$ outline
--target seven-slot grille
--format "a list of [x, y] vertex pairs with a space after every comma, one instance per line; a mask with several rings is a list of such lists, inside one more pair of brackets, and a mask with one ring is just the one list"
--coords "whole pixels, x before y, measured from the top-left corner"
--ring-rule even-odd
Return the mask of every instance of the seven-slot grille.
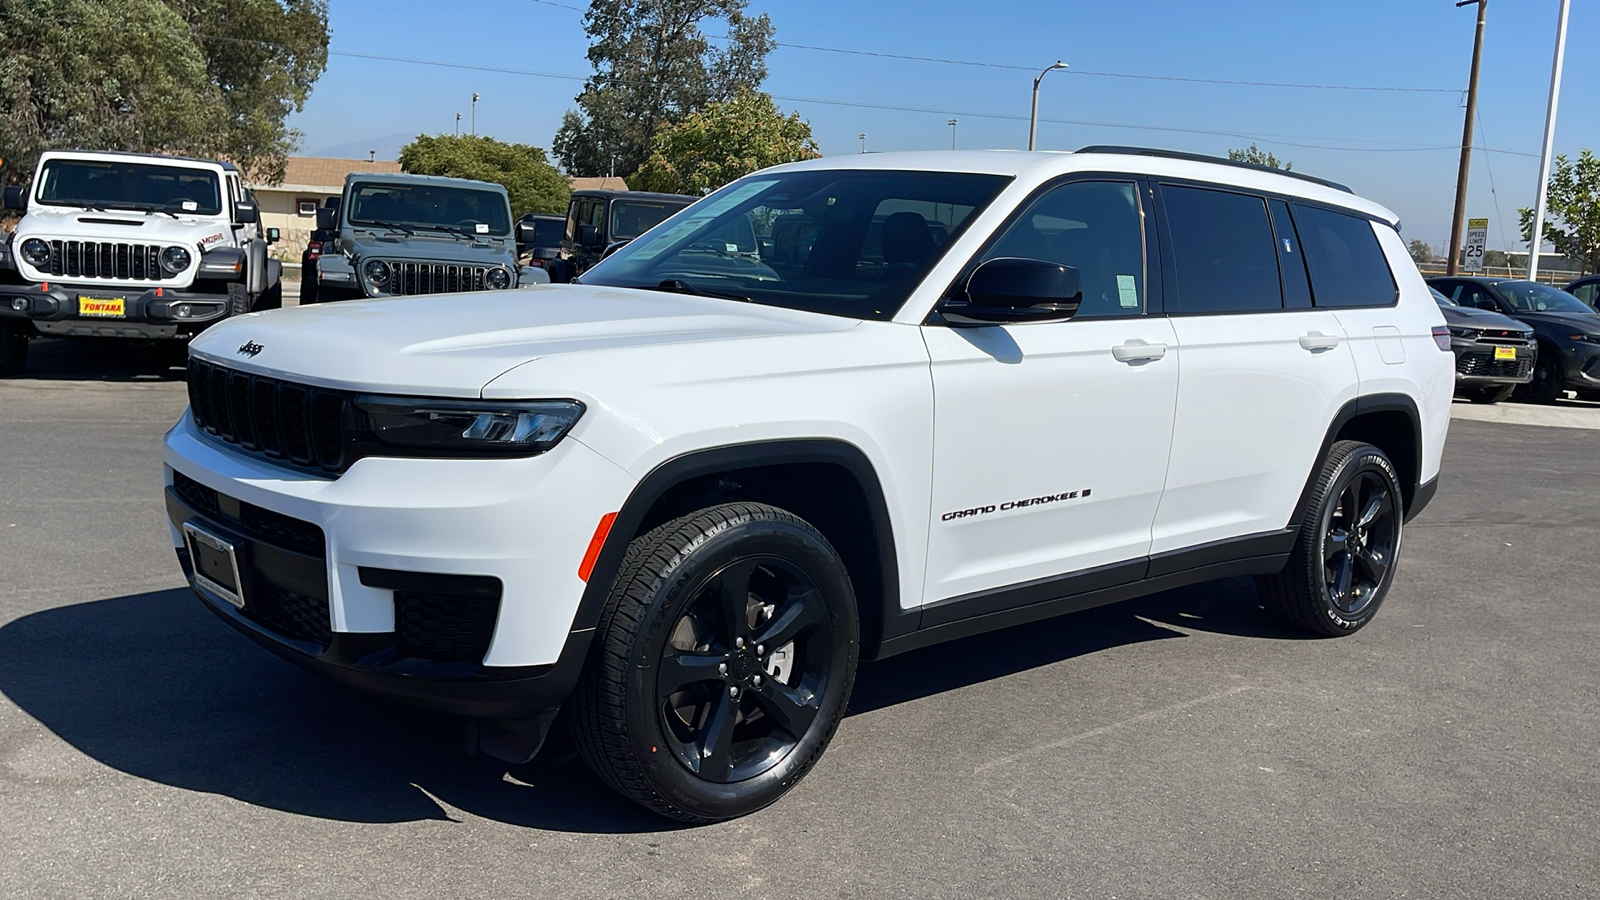
[[191, 410], [198, 427], [244, 449], [301, 466], [317, 468], [330, 472], [342, 472], [349, 440], [349, 394], [235, 371], [197, 360], [190, 360], [188, 381]]
[[486, 279], [491, 266], [471, 266], [450, 264], [383, 260], [390, 270], [390, 278], [385, 292], [392, 295], [405, 295], [488, 290]]
[[85, 242], [66, 240], [49, 240], [50, 258], [44, 269], [52, 276], [92, 278], [126, 281], [158, 281], [175, 277], [160, 267], [158, 246], [150, 244], [110, 242]]

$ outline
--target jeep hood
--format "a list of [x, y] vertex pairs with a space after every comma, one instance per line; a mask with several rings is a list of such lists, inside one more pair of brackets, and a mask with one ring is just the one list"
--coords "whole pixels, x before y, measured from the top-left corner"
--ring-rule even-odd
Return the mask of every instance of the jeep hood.
[[191, 343], [191, 354], [228, 367], [339, 389], [476, 398], [487, 384], [508, 370], [539, 358], [642, 346], [679, 345], [845, 331], [859, 324], [856, 320], [714, 298], [600, 286], [553, 285], [527, 289], [318, 304], [230, 318], [205, 331]]
[[189, 248], [232, 245], [229, 225], [221, 219], [185, 216], [180, 213], [177, 218], [163, 213], [146, 213], [126, 210], [92, 211], [79, 208], [53, 207], [35, 203], [30, 205], [27, 214], [18, 226], [16, 241], [34, 237], [74, 240], [183, 245]]
[[510, 265], [513, 261], [513, 244], [507, 237], [471, 236], [459, 233], [438, 231], [420, 231], [414, 234], [395, 232], [373, 232], [361, 229], [351, 238], [341, 242], [356, 261], [375, 258], [426, 261], [481, 265]]

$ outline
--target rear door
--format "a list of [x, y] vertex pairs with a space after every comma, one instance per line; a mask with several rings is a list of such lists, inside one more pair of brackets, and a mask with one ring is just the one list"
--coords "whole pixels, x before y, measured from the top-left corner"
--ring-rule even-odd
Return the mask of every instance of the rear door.
[[1312, 308], [1302, 250], [1283, 201], [1221, 187], [1164, 183], [1159, 187], [1166, 305], [1183, 357], [1170, 462], [1152, 537], [1152, 576], [1183, 566], [1161, 554], [1280, 531], [1287, 525], [1336, 411], [1357, 393], [1358, 379], [1346, 334], [1333, 312]]

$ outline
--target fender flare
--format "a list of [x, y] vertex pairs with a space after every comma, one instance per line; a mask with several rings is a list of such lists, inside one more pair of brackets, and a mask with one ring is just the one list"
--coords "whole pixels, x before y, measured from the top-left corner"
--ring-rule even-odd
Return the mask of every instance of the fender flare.
[[1402, 485], [1403, 498], [1406, 502], [1405, 519], [1409, 521], [1421, 507], [1418, 500], [1425, 504], [1431, 495], [1420, 482], [1421, 462], [1423, 455], [1423, 443], [1420, 412], [1413, 398], [1402, 393], [1378, 393], [1356, 397], [1344, 404], [1334, 416], [1328, 427], [1291, 518], [1286, 527], [1297, 532], [1302, 525], [1319, 469], [1340, 431], [1358, 416], [1370, 413], [1390, 411], [1403, 413], [1410, 422], [1417, 460], [1416, 484]]

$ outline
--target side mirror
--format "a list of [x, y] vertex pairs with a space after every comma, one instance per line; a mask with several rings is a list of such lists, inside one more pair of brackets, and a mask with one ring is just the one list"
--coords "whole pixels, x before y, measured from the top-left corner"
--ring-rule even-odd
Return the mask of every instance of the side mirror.
[[987, 324], [1069, 319], [1077, 313], [1082, 301], [1081, 276], [1077, 268], [1043, 260], [1022, 258], [997, 258], [981, 264], [970, 277], [966, 287], [967, 305], [941, 308], [941, 315], [958, 324]]
[[581, 246], [592, 248], [600, 246], [601, 240], [597, 226], [586, 224], [579, 224], [577, 231], [578, 241]]
[[315, 215], [317, 229], [330, 231], [338, 228], [338, 211], [337, 207], [324, 206], [317, 208]]
[[24, 186], [15, 185], [3, 187], [3, 206], [4, 210], [25, 211], [26, 205], [26, 190]]
[[1480, 295], [1475, 301], [1476, 308], [1492, 311], [1498, 311], [1499, 307], [1492, 298]]
[[241, 224], [254, 224], [259, 222], [259, 210], [255, 203], [241, 201], [235, 205], [236, 221]]
[[627, 240], [621, 240], [610, 243], [605, 249], [602, 255], [602, 259], [606, 258], [619, 250], [631, 242], [631, 238]]
[[280, 239], [281, 235], [280, 229], [276, 228], [266, 228], [266, 243], [271, 244], [277, 243]]
[[536, 239], [536, 230], [533, 223], [519, 221], [515, 227], [515, 242], [520, 246], [532, 245]]

